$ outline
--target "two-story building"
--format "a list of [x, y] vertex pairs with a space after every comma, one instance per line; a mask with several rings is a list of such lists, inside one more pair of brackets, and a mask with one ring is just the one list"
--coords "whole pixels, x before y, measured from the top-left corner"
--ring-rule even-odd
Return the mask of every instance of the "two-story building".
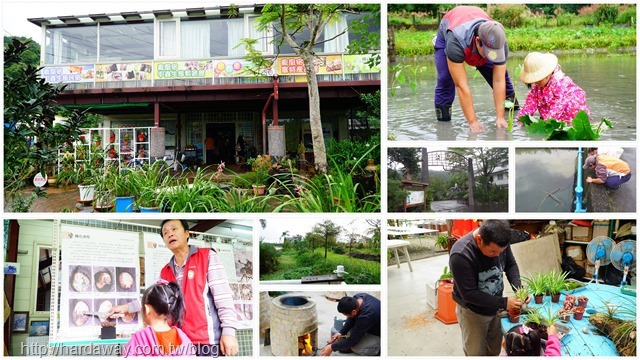
[[[169, 149], [197, 148], [197, 157], [205, 163], [221, 161], [233, 162], [236, 141], [240, 135], [255, 153], [269, 153], [265, 128], [275, 120], [285, 127], [286, 152], [295, 152], [301, 141], [311, 150], [307, 82], [302, 61], [288, 45], [279, 45], [278, 24], [261, 31], [256, 26], [262, 5], [198, 8], [30, 18], [30, 22], [42, 28], [42, 76], [49, 82], [67, 84], [66, 90], [56, 101], [70, 108], [90, 108], [92, 113], [103, 114], [103, 128], [155, 127], [163, 130], [163, 147]], [[324, 29], [316, 48], [323, 131], [325, 138], [348, 139], [356, 129], [366, 126], [353, 118], [354, 110], [361, 105], [360, 94], [376, 92], [380, 87], [380, 69], [367, 64], [370, 55], [347, 55], [347, 46], [361, 36], [350, 30], [340, 34], [354, 22], [363, 20], [363, 14], [346, 12]], [[275, 59], [272, 68], [261, 71], [264, 76], [258, 77], [248, 71], [253, 65], [244, 57], [247, 53], [241, 41], [244, 37], [258, 40], [257, 47], [265, 57]], [[371, 24], [368, 31], [380, 33], [379, 25]], [[297, 36], [296, 40], [302, 40], [310, 34], [306, 31]]]

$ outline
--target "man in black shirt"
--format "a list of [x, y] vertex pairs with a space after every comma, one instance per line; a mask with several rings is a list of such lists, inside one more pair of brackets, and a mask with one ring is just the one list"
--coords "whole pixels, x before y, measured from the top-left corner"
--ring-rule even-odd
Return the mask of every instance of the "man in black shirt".
[[501, 220], [486, 220], [476, 229], [460, 238], [452, 247], [449, 262], [454, 281], [453, 297], [457, 304], [456, 313], [462, 332], [463, 350], [467, 356], [499, 355], [501, 346], [502, 336], [500, 318], [497, 314], [498, 310], [518, 308], [522, 305], [521, 301], [513, 297], [503, 297], [503, 273], [505, 273], [512, 287], [516, 288], [521, 286], [519, 269], [509, 245], [512, 232], [507, 221]]
[[341, 330], [337, 333], [333, 335], [328, 344], [321, 351], [321, 356], [329, 356], [333, 351], [350, 352], [366, 356], [378, 356], [380, 352], [381, 305], [380, 300], [368, 294], [360, 293], [351, 297], [345, 296], [338, 302], [337, 310], [347, 318]]

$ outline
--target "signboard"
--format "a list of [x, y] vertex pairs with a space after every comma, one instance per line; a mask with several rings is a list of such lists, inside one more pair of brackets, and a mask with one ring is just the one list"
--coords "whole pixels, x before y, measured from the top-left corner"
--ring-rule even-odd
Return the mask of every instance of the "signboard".
[[20, 271], [20, 263], [6, 262], [4, 264], [4, 274], [7, 275], [19, 275]]
[[420, 190], [422, 191], [409, 191], [409, 193], [407, 196], [406, 201], [407, 205], [425, 204], [424, 197], [424, 191]]
[[88, 65], [80, 65], [58, 66], [50, 66], [44, 67], [41, 71], [41, 76], [46, 82], [55, 83], [64, 83], [87, 82], [93, 82], [95, 74], [94, 69], [94, 64]]
[[379, 65], [374, 67], [370, 67], [368, 63], [368, 59], [373, 55], [344, 55], [344, 73], [347, 74], [370, 73], [378, 73], [381, 71]]
[[96, 82], [115, 81], [131, 81], [152, 80], [152, 75], [153, 67], [152, 62], [145, 62], [143, 63], [122, 63], [100, 64], [96, 64]]
[[[60, 231], [62, 263], [61, 269], [60, 327], [58, 334], [60, 339], [97, 340], [100, 334], [101, 324], [100, 316], [109, 310], [112, 306], [124, 304], [138, 300], [140, 292], [139, 245], [139, 233], [68, 225], [62, 225]], [[140, 316], [136, 313], [117, 319], [116, 327], [119, 333], [132, 333], [142, 327]]]
[[[251, 62], [244, 59], [227, 59], [225, 60], [216, 60], [214, 68], [214, 76], [217, 78], [244, 77], [256, 76], [256, 74], [252, 73], [250, 69], [252, 65]], [[273, 68], [268, 68], [263, 70], [261, 75], [266, 76], [273, 76]]]
[[200, 78], [213, 78], [213, 60], [209, 59], [210, 60], [199, 60], [177, 61], [167, 61], [155, 62], [156, 66], [154, 73], [154, 79], [160, 80], [165, 79], [177, 79]]
[[41, 172], [38, 172], [34, 177], [33, 182], [34, 186], [39, 187], [40, 187], [44, 186], [47, 182], [48, 178], [46, 174], [43, 176]]
[[[314, 65], [317, 75], [336, 74], [342, 74], [342, 56], [338, 55], [334, 55], [330, 56], [322, 56], [314, 58]], [[277, 63], [278, 75], [306, 75], [304, 61], [299, 57], [283, 57], [278, 59]]]

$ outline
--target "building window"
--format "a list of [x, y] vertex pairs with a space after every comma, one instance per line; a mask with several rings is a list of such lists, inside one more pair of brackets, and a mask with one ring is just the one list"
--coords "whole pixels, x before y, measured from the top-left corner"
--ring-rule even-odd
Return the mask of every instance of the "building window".
[[97, 61], [97, 49], [96, 45], [97, 41], [97, 26], [84, 26], [82, 27], [56, 28], [51, 28], [46, 31], [46, 43], [45, 48], [46, 52], [45, 59], [45, 64], [93, 63]]
[[[371, 14], [366, 14], [361, 13], [359, 14], [346, 14], [346, 21], [349, 26], [349, 40], [352, 42], [360, 41], [363, 36], [362, 33], [357, 34], [353, 31], [352, 27], [354, 21], [364, 21], [364, 17], [367, 15], [369, 16], [368, 22], [368, 26], [365, 34], [374, 33], [380, 34], [380, 27], [379, 22], [377, 23], [371, 18]], [[380, 50], [380, 44], [378, 43], [376, 48], [371, 50]]]
[[502, 174], [498, 174], [496, 177], [498, 181], [500, 181], [504, 179], [504, 175]]
[[170, 21], [163, 21], [159, 22], [159, 57], [163, 58], [166, 57], [178, 57], [177, 44], [178, 35], [177, 33], [178, 29], [177, 25], [177, 21], [174, 20]]
[[106, 25], [101, 25], [99, 31], [100, 47], [100, 61], [125, 61], [146, 60], [153, 59], [154, 48], [153, 43], [153, 23], [132, 24]]

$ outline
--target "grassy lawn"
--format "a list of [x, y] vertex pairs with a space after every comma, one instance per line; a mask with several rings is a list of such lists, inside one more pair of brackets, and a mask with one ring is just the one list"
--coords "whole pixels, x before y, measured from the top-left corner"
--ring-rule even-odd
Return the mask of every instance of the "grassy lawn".
[[303, 261], [304, 265], [299, 265], [299, 254], [294, 251], [281, 252], [278, 258], [278, 270], [272, 273], [260, 275], [260, 280], [290, 280], [299, 279], [304, 276], [321, 275], [332, 274], [338, 265], [343, 265], [348, 273], [344, 277], [346, 284], [380, 284], [380, 262], [376, 262], [353, 258], [351, 258], [346, 254], [336, 254], [330, 251], [327, 253], [327, 259], [324, 258], [324, 248], [317, 248], [312, 255], [308, 252]]

